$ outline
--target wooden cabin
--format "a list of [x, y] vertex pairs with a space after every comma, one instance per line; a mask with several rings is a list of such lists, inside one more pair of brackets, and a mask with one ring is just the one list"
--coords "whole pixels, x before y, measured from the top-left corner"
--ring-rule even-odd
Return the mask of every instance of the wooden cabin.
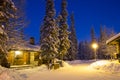
[[117, 34], [106, 41], [106, 44], [111, 45], [115, 45], [117, 50], [116, 49], [117, 53], [115, 54], [120, 55], [120, 33], [119, 33]]
[[14, 48], [10, 50], [9, 51], [8, 56], [8, 60], [11, 66], [14, 65], [38, 65], [39, 57], [40, 52], [38, 51], [40, 50], [39, 47], [39, 46], [32, 45], [28, 45], [24, 47]]

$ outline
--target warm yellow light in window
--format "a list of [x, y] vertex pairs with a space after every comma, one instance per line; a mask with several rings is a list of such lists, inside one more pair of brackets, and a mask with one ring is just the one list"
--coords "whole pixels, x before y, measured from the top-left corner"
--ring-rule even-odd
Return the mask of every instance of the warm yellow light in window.
[[15, 55], [19, 55], [23, 53], [20, 51], [15, 51]]

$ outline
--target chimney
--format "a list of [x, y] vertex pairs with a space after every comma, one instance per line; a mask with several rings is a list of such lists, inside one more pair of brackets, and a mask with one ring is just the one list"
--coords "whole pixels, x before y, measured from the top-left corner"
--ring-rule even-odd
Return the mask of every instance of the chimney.
[[34, 37], [30, 37], [30, 42], [28, 42], [32, 45], [35, 45], [35, 42]]

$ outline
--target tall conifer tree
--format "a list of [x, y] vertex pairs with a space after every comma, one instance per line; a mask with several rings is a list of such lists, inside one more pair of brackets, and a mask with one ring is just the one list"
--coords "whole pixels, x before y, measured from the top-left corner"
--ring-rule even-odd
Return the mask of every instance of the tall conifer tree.
[[92, 43], [96, 42], [95, 31], [94, 32], [94, 27], [92, 27], [91, 30], [91, 43]]
[[60, 21], [59, 26], [60, 27], [59, 34], [60, 44], [59, 49], [59, 53], [62, 60], [63, 60], [63, 57], [67, 54], [68, 50], [70, 47], [70, 42], [68, 38], [69, 36], [67, 35], [69, 35], [67, 21], [67, 15], [68, 15], [66, 7], [67, 7], [67, 1], [66, 0], [62, 0], [61, 7], [61, 13], [60, 14], [62, 18]]
[[106, 40], [108, 39], [107, 35], [108, 37], [105, 26], [104, 29], [101, 25], [100, 29], [100, 33], [99, 42], [99, 47], [98, 52], [99, 50], [98, 57], [99, 58], [105, 58], [105, 54], [107, 54], [107, 47]]
[[70, 44], [70, 48], [68, 52], [69, 59], [72, 60], [76, 59], [76, 58], [78, 51], [78, 45], [76, 33], [75, 29], [75, 25], [74, 21], [75, 23], [74, 18], [74, 14], [72, 13], [70, 18], [71, 20], [70, 32], [71, 32], [69, 36], [69, 38], [71, 42]]
[[101, 58], [105, 59], [106, 58], [110, 58], [110, 56], [112, 60], [113, 57], [111, 57], [115, 54], [113, 53], [116, 53], [116, 49], [115, 45], [109, 45], [109, 47], [106, 43], [106, 41], [114, 35], [116, 34], [114, 33], [113, 29], [108, 29], [104, 26], [103, 28], [101, 25], [100, 30], [100, 34], [99, 43], [99, 47], [98, 51], [99, 49], [98, 57]]
[[13, 14], [16, 9], [13, 2], [11, 1], [13, 0], [0, 0], [0, 65], [7, 67], [9, 67], [7, 63], [8, 63], [6, 56], [7, 54], [7, 45], [6, 47], [7, 39], [7, 35], [6, 30], [7, 26], [6, 25], [8, 22], [10, 18], [14, 18], [14, 15]]
[[54, 61], [53, 60], [58, 54], [58, 48], [59, 44], [58, 46], [59, 41], [58, 34], [59, 30], [58, 32], [58, 26], [57, 28], [56, 22], [54, 18], [55, 15], [54, 2], [53, 0], [46, 0], [46, 15], [45, 15], [43, 24], [40, 29], [40, 36], [41, 34], [40, 39], [41, 53], [42, 58], [48, 62], [46, 63], [50, 63], [50, 61]]

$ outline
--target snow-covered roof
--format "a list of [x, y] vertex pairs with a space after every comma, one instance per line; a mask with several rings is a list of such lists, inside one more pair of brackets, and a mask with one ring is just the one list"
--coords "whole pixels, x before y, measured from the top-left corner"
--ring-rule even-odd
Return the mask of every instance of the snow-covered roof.
[[106, 45], [107, 44], [111, 42], [119, 37], [120, 37], [120, 33], [117, 34], [106, 41]]
[[26, 44], [26, 48], [29, 50], [38, 51], [40, 51], [40, 46], [36, 45], [33, 45], [29, 44], [27, 46]]
[[36, 51], [40, 51], [40, 46], [36, 45], [27, 44], [25, 45], [17, 46], [11, 49], [23, 50], [27, 50]]

